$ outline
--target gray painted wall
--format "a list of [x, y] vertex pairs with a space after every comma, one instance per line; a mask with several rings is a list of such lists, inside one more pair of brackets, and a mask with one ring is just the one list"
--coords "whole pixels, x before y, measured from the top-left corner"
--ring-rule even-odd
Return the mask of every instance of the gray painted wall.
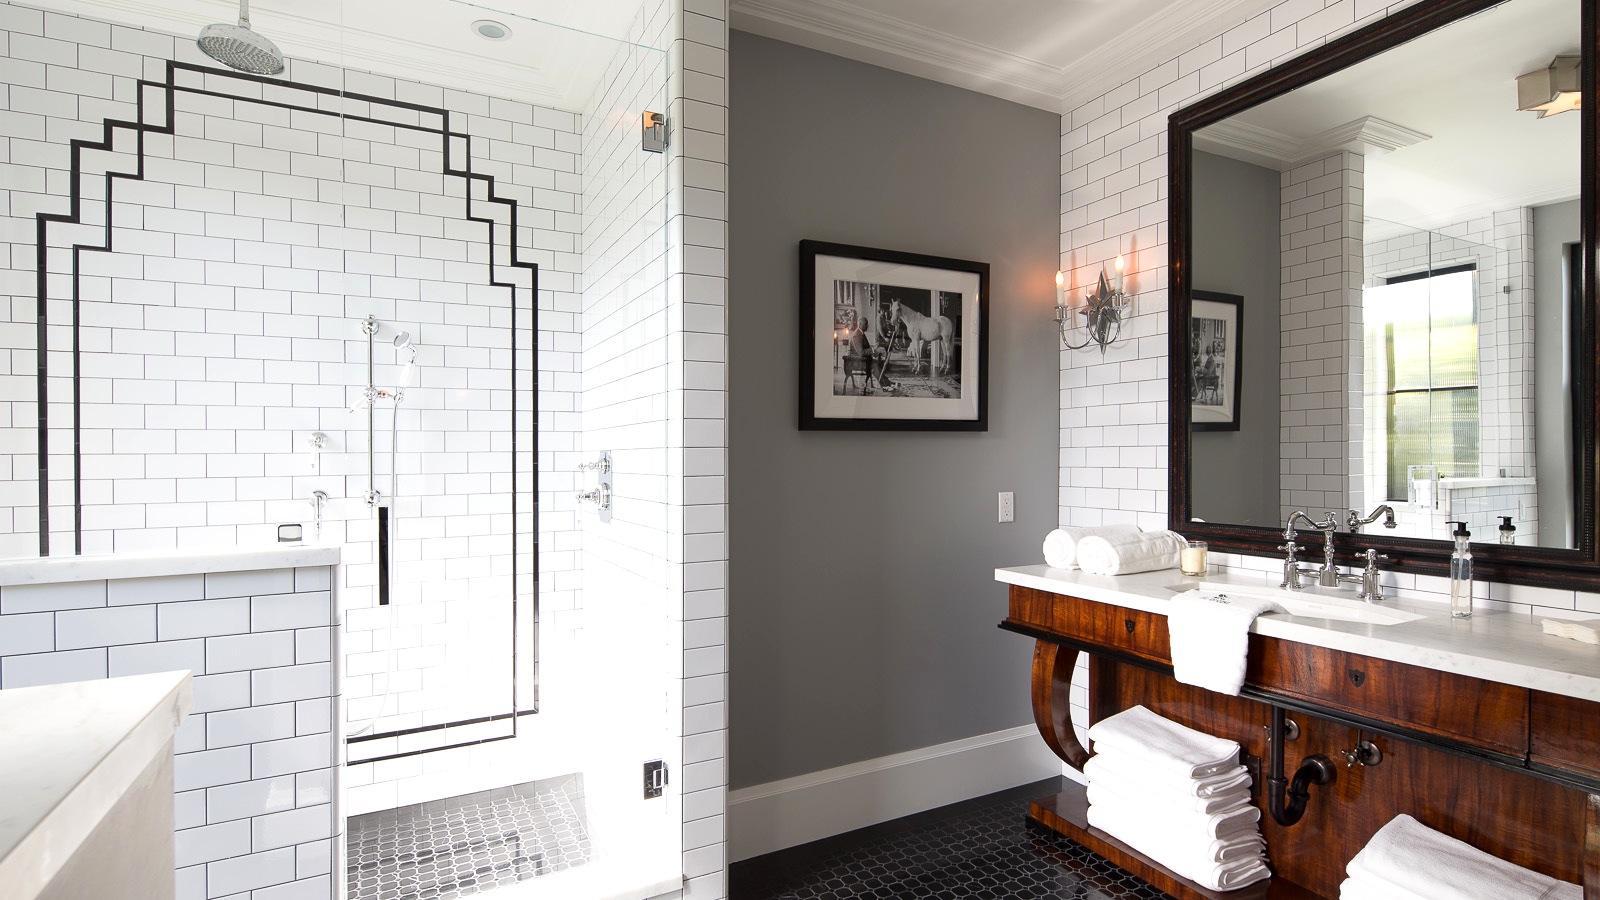
[[1535, 398], [1536, 420], [1535, 442], [1540, 541], [1545, 546], [1573, 546], [1573, 482], [1571, 394], [1571, 372], [1568, 348], [1569, 314], [1565, 245], [1580, 239], [1579, 202], [1575, 200], [1534, 208], [1535, 356]]
[[1193, 155], [1193, 284], [1196, 289], [1243, 296], [1243, 348], [1239, 432], [1196, 432], [1192, 439], [1191, 508], [1198, 517], [1214, 522], [1273, 526], [1279, 522], [1280, 418], [1279, 348], [1280, 344], [1280, 172], [1198, 150]]
[[[1052, 318], [1059, 223], [1059, 115], [736, 31], [730, 45], [730, 505], [730, 785], [737, 788], [1029, 723], [1030, 641], [998, 630], [1007, 592], [991, 579], [995, 566], [1041, 562], [1041, 540], [1057, 519], [1059, 343]], [[991, 264], [989, 431], [979, 434], [797, 431], [798, 241], [815, 239], [984, 261]], [[1016, 522], [996, 524], [996, 492], [1016, 492]]]

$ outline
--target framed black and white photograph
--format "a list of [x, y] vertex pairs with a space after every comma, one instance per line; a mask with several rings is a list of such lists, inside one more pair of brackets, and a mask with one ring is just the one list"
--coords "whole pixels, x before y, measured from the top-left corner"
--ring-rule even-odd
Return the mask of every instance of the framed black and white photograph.
[[985, 431], [987, 424], [987, 333], [989, 265], [984, 263], [813, 241], [800, 242], [800, 428], [808, 430], [922, 430]]
[[1239, 431], [1242, 306], [1242, 296], [1196, 290], [1192, 292], [1190, 324], [1190, 391], [1192, 427], [1194, 431]]

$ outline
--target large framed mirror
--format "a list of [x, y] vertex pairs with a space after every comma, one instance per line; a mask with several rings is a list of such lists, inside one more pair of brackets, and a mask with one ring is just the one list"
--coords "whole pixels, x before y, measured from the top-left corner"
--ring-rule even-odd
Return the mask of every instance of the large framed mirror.
[[1596, 5], [1590, 0], [1442, 0], [1420, 3], [1174, 113], [1169, 130], [1171, 229], [1171, 528], [1223, 550], [1280, 556], [1285, 520], [1296, 511], [1338, 520], [1340, 563], [1376, 547], [1405, 572], [1447, 572], [1452, 521], [1467, 523], [1481, 579], [1569, 587], [1600, 588], [1600, 551], [1596, 545], [1596, 214]]

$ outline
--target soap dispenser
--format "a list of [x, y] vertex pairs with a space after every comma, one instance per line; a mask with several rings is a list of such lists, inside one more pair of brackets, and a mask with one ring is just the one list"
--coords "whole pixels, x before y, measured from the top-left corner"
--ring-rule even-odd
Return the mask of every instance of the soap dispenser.
[[1455, 618], [1469, 618], [1472, 614], [1472, 557], [1469, 544], [1471, 533], [1467, 530], [1465, 521], [1452, 521], [1445, 524], [1456, 526], [1453, 535], [1455, 547], [1450, 559], [1450, 597], [1451, 615]]
[[1516, 528], [1512, 523], [1512, 516], [1500, 516], [1501, 524], [1498, 529], [1500, 542], [1503, 545], [1511, 545], [1515, 543], [1515, 538]]

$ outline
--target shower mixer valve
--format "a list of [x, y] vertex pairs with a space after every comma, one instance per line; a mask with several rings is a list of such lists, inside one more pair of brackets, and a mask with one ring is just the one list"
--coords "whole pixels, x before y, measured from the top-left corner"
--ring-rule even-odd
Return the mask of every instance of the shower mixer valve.
[[592, 490], [576, 492], [575, 496], [578, 501], [594, 503], [600, 511], [610, 510], [611, 504], [611, 490], [609, 485], [602, 484]]

